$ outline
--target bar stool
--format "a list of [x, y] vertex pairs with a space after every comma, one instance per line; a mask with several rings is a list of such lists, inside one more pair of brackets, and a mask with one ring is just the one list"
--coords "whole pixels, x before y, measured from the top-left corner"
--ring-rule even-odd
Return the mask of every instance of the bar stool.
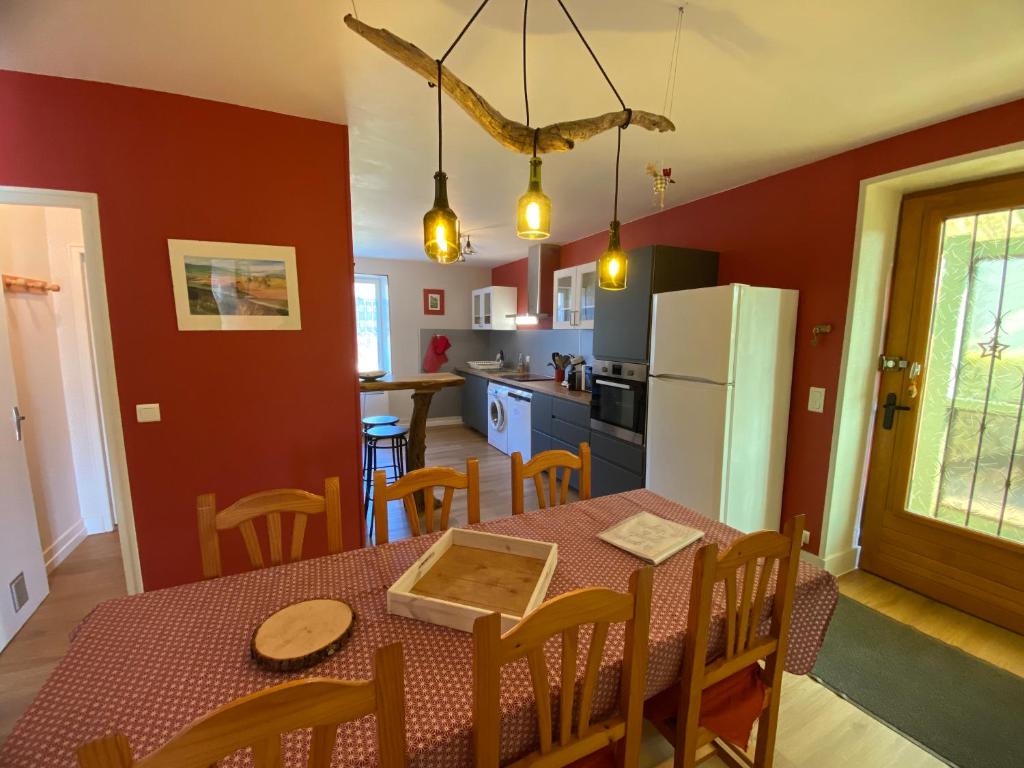
[[[368, 427], [364, 432], [365, 455], [364, 466], [364, 514], [368, 514], [372, 508], [373, 474], [377, 469], [392, 470], [392, 478], [396, 480], [405, 474], [405, 453], [408, 447], [408, 428], [394, 424]], [[391, 448], [391, 464], [378, 464], [378, 448]], [[370, 517], [370, 532], [372, 535], [374, 519]], [[388, 445], [379, 445], [383, 441], [387, 441]]]
[[369, 442], [366, 438], [366, 431], [374, 427], [381, 426], [390, 426], [395, 425], [399, 422], [399, 417], [391, 415], [375, 415], [362, 417], [362, 428], [364, 443], [363, 461], [364, 475], [364, 485], [372, 483], [372, 474], [367, 474], [367, 468], [370, 464], [369, 447]]

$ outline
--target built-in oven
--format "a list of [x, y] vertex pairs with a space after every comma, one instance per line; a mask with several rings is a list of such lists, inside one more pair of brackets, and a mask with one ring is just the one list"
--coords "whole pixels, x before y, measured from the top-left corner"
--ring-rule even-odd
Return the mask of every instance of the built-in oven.
[[642, 364], [596, 360], [592, 362], [591, 428], [639, 445], [643, 445], [646, 414], [647, 384], [647, 366]]

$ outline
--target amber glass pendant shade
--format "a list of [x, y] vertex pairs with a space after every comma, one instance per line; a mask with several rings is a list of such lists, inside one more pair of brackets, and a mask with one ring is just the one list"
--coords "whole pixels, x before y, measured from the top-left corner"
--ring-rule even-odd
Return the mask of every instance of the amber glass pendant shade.
[[525, 194], [519, 198], [517, 210], [517, 234], [519, 238], [531, 240], [540, 240], [548, 238], [550, 234], [550, 226], [551, 204], [550, 198], [543, 192], [541, 185], [541, 158], [533, 157], [530, 162], [530, 176], [528, 188]]
[[453, 263], [459, 259], [460, 252], [458, 238], [459, 226], [457, 216], [449, 206], [446, 187], [447, 175], [439, 170], [434, 176], [435, 182], [435, 197], [433, 206], [423, 217], [424, 233], [424, 251], [431, 260], [444, 264]]
[[611, 222], [609, 232], [609, 241], [608, 246], [598, 261], [598, 283], [600, 288], [606, 290], [624, 290], [627, 285], [628, 257], [620, 244], [620, 224], [617, 220]]

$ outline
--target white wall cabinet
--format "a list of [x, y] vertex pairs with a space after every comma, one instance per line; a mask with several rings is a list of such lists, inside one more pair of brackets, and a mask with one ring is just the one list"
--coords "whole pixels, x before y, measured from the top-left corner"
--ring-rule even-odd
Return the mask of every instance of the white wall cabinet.
[[516, 287], [491, 286], [472, 291], [472, 312], [471, 325], [474, 330], [516, 330], [515, 316], [517, 312], [518, 293]]
[[594, 327], [597, 286], [596, 262], [573, 267], [564, 268], [554, 272], [553, 305], [553, 316], [552, 327], [556, 329], [569, 329], [573, 328], [590, 329]]

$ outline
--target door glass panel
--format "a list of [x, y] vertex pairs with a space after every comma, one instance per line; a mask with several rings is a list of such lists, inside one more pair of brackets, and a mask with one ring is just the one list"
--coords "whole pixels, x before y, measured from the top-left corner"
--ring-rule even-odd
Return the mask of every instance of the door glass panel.
[[483, 325], [491, 325], [491, 293], [488, 291], [482, 294], [483, 302]]
[[572, 299], [572, 273], [559, 276], [556, 281], [555, 312], [555, 321], [562, 323], [571, 323]]
[[595, 316], [596, 295], [597, 285], [597, 275], [596, 270], [580, 271], [580, 321], [593, 321]]
[[1024, 435], [1021, 428], [1024, 409], [1024, 208], [952, 218], [944, 222], [928, 352], [924, 367], [924, 381], [907, 505], [909, 511], [1009, 540], [1024, 542]]

